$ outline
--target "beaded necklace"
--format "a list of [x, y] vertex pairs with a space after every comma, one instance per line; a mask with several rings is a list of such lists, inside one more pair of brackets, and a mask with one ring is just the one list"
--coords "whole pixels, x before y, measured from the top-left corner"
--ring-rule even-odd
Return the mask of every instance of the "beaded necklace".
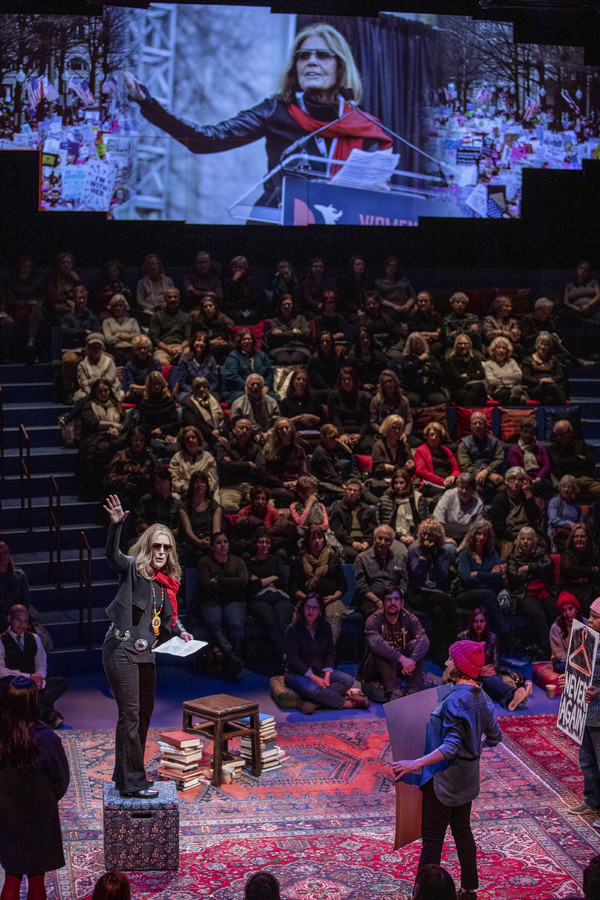
[[160, 616], [164, 605], [164, 588], [161, 584], [161, 601], [160, 606], [157, 610], [156, 601], [156, 596], [154, 582], [151, 582], [152, 595], [153, 601], [153, 616], [151, 622], [154, 634], [158, 635], [160, 630], [161, 620]]

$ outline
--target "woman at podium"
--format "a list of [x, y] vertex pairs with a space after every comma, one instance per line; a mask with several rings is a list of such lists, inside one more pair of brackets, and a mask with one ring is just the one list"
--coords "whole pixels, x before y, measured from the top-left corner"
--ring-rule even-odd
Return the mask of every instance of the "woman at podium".
[[[294, 39], [289, 59], [280, 76], [277, 93], [251, 108], [240, 112], [234, 117], [213, 125], [198, 125], [181, 119], [164, 109], [148, 90], [129, 73], [124, 76], [130, 98], [138, 102], [143, 116], [152, 123], [198, 154], [216, 153], [242, 146], [265, 137], [269, 172], [277, 167], [284, 152], [296, 144], [298, 152], [322, 158], [323, 163], [312, 163], [312, 171], [329, 172], [333, 162], [346, 160], [354, 147], [367, 151], [391, 148], [393, 142], [379, 125], [359, 112], [345, 97], [359, 103], [362, 95], [362, 82], [347, 41], [336, 29], [325, 23], [316, 23], [302, 30]], [[259, 202], [263, 206], [275, 206], [280, 203], [280, 178], [270, 178], [265, 183], [265, 193]], [[310, 136], [322, 129], [316, 137]]]

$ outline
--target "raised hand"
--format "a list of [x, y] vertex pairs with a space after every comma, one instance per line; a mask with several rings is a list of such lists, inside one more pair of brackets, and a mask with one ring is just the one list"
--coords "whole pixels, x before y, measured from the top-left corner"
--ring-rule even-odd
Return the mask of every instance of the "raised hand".
[[123, 71], [122, 74], [123, 78], [129, 97], [135, 101], [139, 101], [143, 100], [145, 96], [140, 83], [129, 71]]
[[103, 506], [104, 509], [110, 517], [111, 523], [116, 524], [122, 523], [129, 513], [129, 511], [124, 511], [117, 495], [109, 495], [106, 500]]

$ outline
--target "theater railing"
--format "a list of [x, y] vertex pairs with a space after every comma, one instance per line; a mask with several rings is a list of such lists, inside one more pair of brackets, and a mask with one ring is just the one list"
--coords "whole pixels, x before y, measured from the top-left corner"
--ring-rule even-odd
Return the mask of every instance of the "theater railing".
[[29, 436], [25, 427], [22, 423], [19, 427], [19, 468], [21, 503], [21, 512], [22, 526], [31, 532], [32, 529], [32, 499], [31, 476], [31, 444]]
[[[87, 646], [88, 652], [92, 647], [92, 551], [87, 537], [84, 531], [80, 531], [79, 564], [80, 569], [79, 580], [79, 642]], [[87, 622], [84, 623], [84, 613], [87, 609]]]
[[56, 480], [54, 476], [50, 476], [49, 481], [49, 577], [55, 583], [57, 587], [61, 587], [61, 542], [60, 538], [61, 524], [61, 502], [60, 491]]
[[4, 462], [5, 452], [4, 429], [4, 419], [3, 396], [2, 388], [0, 386], [0, 480], [3, 480], [5, 475], [5, 467]]

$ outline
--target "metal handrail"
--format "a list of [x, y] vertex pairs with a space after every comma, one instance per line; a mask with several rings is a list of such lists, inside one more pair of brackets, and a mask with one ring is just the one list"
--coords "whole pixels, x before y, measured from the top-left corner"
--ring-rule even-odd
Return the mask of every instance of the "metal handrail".
[[57, 587], [61, 587], [61, 542], [60, 538], [61, 526], [61, 500], [60, 491], [56, 480], [54, 476], [50, 476], [49, 481], [49, 575], [54, 581]]
[[31, 445], [29, 436], [25, 427], [22, 423], [19, 427], [19, 465], [22, 523], [23, 527], [30, 531], [32, 530], [32, 499], [31, 476]]
[[[84, 531], [81, 531], [79, 545], [79, 564], [80, 568], [79, 581], [79, 641], [86, 644], [88, 652], [92, 647], [92, 551], [87, 537]], [[84, 607], [87, 607], [87, 627], [84, 629]], [[84, 630], [86, 633], [84, 638]]]
[[4, 423], [4, 405], [2, 389], [0, 385], [0, 480], [4, 480], [5, 474], [5, 446]]

